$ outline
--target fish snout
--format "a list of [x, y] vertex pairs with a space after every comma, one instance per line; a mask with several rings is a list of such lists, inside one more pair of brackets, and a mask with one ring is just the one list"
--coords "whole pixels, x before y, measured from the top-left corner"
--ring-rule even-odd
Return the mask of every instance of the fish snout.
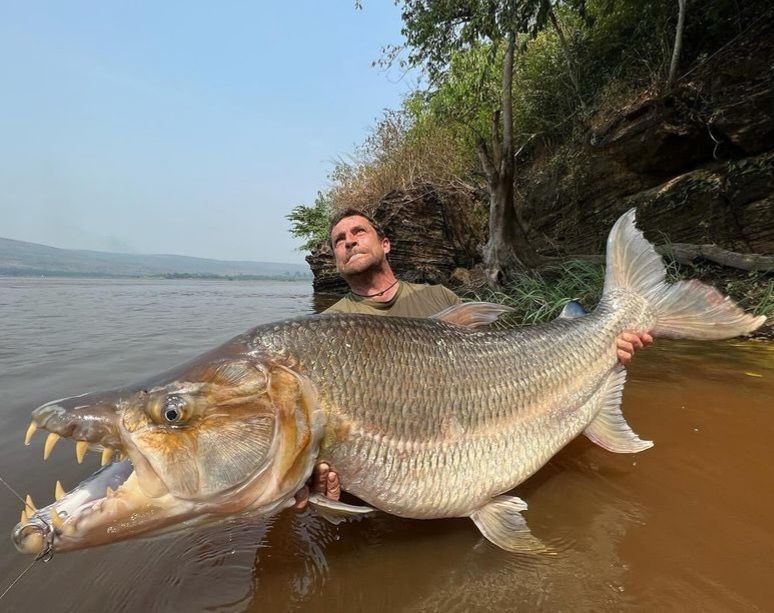
[[122, 446], [118, 426], [118, 407], [121, 397], [113, 392], [88, 394], [50, 402], [39, 407], [32, 412], [32, 419], [35, 426], [60, 436], [102, 445], [113, 448]]

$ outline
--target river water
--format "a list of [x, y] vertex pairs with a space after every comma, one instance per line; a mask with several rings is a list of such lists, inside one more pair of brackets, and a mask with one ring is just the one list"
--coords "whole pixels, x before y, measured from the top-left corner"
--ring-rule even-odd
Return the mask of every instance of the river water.
[[[774, 603], [774, 344], [746, 341], [699, 343], [661, 340], [634, 359], [624, 397], [624, 412], [634, 430], [657, 446], [636, 456], [608, 453], [583, 438], [576, 439], [515, 492], [530, 504], [526, 517], [534, 533], [555, 549], [552, 556], [519, 556], [499, 551], [481, 538], [470, 520], [411, 521], [384, 515], [334, 528], [308, 511], [288, 511], [266, 522], [227, 524], [152, 540], [131, 542], [55, 556], [49, 563], [37, 562], [0, 602], [3, 611], [192, 611], [196, 610], [237, 611], [617, 611], [622, 609], [681, 611], [768, 611]], [[98, 455], [89, 453], [83, 465], [76, 464], [72, 442], [62, 440], [44, 464], [40, 434], [28, 448], [22, 444], [31, 409], [44, 402], [94, 389], [115, 387], [167, 369], [259, 323], [310, 313], [324, 305], [304, 283], [143, 280], [0, 279], [0, 476], [41, 505], [50, 503], [57, 478], [68, 490], [100, 465]], [[0, 538], [0, 593], [31, 563], [16, 553], [8, 538]], [[0, 528], [8, 533], [18, 520], [22, 505], [4, 490], [0, 494]]]

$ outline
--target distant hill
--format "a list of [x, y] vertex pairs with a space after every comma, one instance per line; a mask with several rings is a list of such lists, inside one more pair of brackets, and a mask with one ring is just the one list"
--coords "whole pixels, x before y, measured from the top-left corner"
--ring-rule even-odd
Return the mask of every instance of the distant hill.
[[23, 276], [64, 276], [206, 278], [216, 277], [283, 278], [312, 278], [308, 266], [300, 264], [244, 261], [224, 261], [176, 255], [138, 255], [82, 250], [61, 249], [44, 245], [9, 239], [0, 238], [0, 275]]

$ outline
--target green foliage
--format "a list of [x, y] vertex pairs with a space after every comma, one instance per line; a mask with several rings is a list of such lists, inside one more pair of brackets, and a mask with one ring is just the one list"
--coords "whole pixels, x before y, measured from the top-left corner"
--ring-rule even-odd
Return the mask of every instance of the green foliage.
[[[633, 91], [662, 83], [668, 71], [678, 5], [674, 0], [589, 0], [584, 3], [559, 2], [552, 8], [564, 36], [565, 50], [556, 29], [542, 17], [522, 29], [520, 52], [515, 57], [513, 103], [513, 117], [516, 146], [537, 134], [544, 139], [564, 138], [586, 123], [594, 109], [614, 107]], [[448, 31], [449, 20], [436, 22], [440, 32], [429, 33], [430, 18], [434, 15], [448, 16], [448, 12], [433, 12], [437, 2], [416, 2], [403, 5], [423, 5], [410, 16], [417, 21], [404, 26], [408, 46], [418, 45], [411, 62], [425, 61], [432, 77], [432, 87], [424, 96], [423, 112], [442, 122], [455, 122], [458, 127], [458, 138], [470, 146], [479, 135], [488, 141], [491, 135], [492, 114], [500, 105], [503, 54], [502, 29], [477, 25], [478, 36], [473, 36], [459, 24], [457, 34]], [[754, 6], [764, 9], [761, 0], [750, 0], [739, 4], [734, 0], [707, 0], [699, 12], [691, 3], [685, 34], [681, 73], [731, 39], [759, 13]], [[441, 2], [446, 7], [476, 4], [464, 2]], [[576, 92], [569, 71], [574, 74], [580, 90]], [[502, 10], [502, 3], [493, 3], [493, 11]], [[533, 9], [542, 11], [537, 2], [532, 4]]]
[[[571, 125], [570, 121], [579, 109], [580, 99], [573, 87], [557, 33], [552, 29], [546, 29], [528, 42], [517, 58], [514, 79], [514, 133], [523, 137], [533, 134], [548, 135], [567, 132]], [[570, 54], [577, 58], [577, 48], [572, 42], [582, 36], [580, 20], [574, 22], [562, 19], [562, 25], [570, 44]], [[578, 65], [575, 60], [573, 70]]]
[[328, 240], [328, 227], [332, 209], [331, 201], [328, 195], [319, 191], [313, 206], [297, 205], [286, 217], [291, 223], [290, 233], [295, 237], [305, 239], [304, 243], [298, 249], [302, 251], [308, 251]]
[[496, 291], [486, 286], [468, 288], [463, 295], [468, 299], [504, 304], [516, 309], [505, 321], [506, 324], [525, 325], [548, 322], [557, 317], [566, 304], [572, 300], [578, 300], [587, 310], [595, 307], [601, 296], [604, 279], [604, 269], [602, 265], [575, 260], [538, 272], [530, 272], [519, 275], [501, 290]]
[[490, 44], [480, 43], [472, 46], [466, 51], [452, 54], [447, 72], [439, 83], [436, 89], [423, 97], [424, 105], [415, 107], [417, 124], [443, 123], [455, 131], [461, 140], [472, 152], [475, 146], [475, 140], [478, 136], [489, 139], [493, 113], [501, 107], [501, 86], [503, 54], [502, 49]]
[[407, 63], [413, 66], [424, 66], [432, 80], [443, 74], [456, 53], [464, 52], [484, 42], [499, 43], [510, 33], [527, 32], [534, 33], [541, 29], [545, 22], [550, 4], [550, 0], [402, 0], [403, 33], [409, 53]]

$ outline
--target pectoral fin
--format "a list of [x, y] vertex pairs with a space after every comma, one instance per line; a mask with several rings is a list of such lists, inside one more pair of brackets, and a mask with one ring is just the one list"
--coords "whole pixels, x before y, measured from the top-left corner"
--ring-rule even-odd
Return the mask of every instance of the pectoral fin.
[[527, 510], [527, 504], [516, 496], [502, 495], [494, 498], [488, 503], [470, 515], [471, 518], [484, 536], [494, 544], [501, 548], [511, 552], [528, 553], [546, 552], [547, 548], [536, 538], [532, 535], [520, 511]]
[[591, 424], [584, 430], [584, 434], [595, 443], [612, 452], [621, 453], [634, 453], [642, 451], [653, 446], [653, 442], [641, 440], [632, 430], [626, 421], [621, 411], [621, 404], [623, 388], [626, 378], [626, 371], [622, 366], [618, 366], [609, 377], [602, 392], [601, 401], [601, 407]]
[[336, 500], [332, 500], [321, 494], [312, 494], [308, 500], [309, 504], [314, 508], [315, 512], [332, 524], [337, 525], [350, 519], [359, 519], [368, 514], [377, 511], [372, 507], [350, 505]]

